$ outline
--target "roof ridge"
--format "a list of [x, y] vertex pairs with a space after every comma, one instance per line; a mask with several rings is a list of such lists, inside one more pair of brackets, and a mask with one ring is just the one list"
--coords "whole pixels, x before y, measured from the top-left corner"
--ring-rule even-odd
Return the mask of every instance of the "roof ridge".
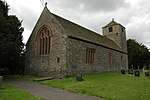
[[116, 43], [108, 38], [105, 37], [91, 30], [84, 27], [73, 22], [61, 17], [57, 15], [52, 13], [52, 14], [58, 21], [60, 23], [64, 29], [66, 33], [66, 35], [76, 38], [77, 38], [91, 42], [99, 44], [109, 48], [114, 49], [121, 52], [124, 52]]
[[66, 21], [68, 21], [68, 22], [73, 24], [77, 26], [85, 29], [94, 33], [103, 37], [103, 36], [98, 33], [91, 30], [87, 28], [80, 25], [81, 24], [74, 23], [74, 22], [64, 18], [59, 16], [60, 15], [57, 15], [53, 13], [51, 14], [55, 16], [53, 17], [57, 17], [56, 20], [58, 17]]
[[115, 22], [117, 21], [112, 20], [112, 21], [108, 23], [108, 24], [103, 27], [103, 28], [108, 27], [115, 25], [120, 25], [122, 24]]
[[[111, 49], [126, 53], [126, 52], [123, 51], [116, 43], [105, 37], [91, 30], [84, 27], [73, 22], [59, 16], [49, 11], [47, 7], [44, 7], [44, 9], [41, 14], [40, 17], [37, 22], [35, 26], [36, 26], [39, 21], [43, 16], [42, 15], [46, 13], [49, 15], [47, 16], [51, 16], [52, 15], [58, 22], [62, 27], [64, 30], [64, 34], [66, 34], [69, 38], [69, 36], [81, 39], [87, 41], [98, 44], [102, 46], [107, 47]], [[34, 28], [32, 32], [34, 31], [35, 27]], [[51, 13], [52, 14], [49, 14], [47, 13]]]

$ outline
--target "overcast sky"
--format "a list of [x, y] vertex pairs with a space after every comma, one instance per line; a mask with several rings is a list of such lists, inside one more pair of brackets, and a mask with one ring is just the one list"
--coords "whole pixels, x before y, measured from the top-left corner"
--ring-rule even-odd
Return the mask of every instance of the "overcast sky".
[[[116, 22], [118, 22], [124, 26], [125, 28], [126, 26], [127, 39], [132, 38], [132, 39], [136, 39], [139, 43], [142, 43], [150, 47], [150, 1], [148, 0], [5, 0], [8, 4], [10, 9], [9, 14], [14, 15], [15, 15], [21, 20], [23, 20], [23, 26], [25, 30], [23, 34], [24, 39], [24, 43], [26, 43], [38, 19], [44, 7], [43, 7], [45, 2], [49, 2], [47, 6], [51, 12], [71, 21], [87, 28], [91, 30], [101, 34], [102, 32], [102, 27], [106, 25], [108, 23], [114, 18]], [[40, 2], [44, 2], [43, 4]]]

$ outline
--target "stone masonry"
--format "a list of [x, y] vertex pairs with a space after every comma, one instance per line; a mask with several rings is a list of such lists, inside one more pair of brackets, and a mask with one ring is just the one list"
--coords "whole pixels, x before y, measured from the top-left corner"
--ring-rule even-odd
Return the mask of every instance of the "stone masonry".
[[[127, 69], [128, 63], [127, 64], [128, 60], [127, 55], [124, 53], [118, 52], [107, 48], [101, 47], [101, 46], [77, 40], [68, 38], [67, 45], [67, 64], [69, 73], [71, 74], [80, 73], [78, 72], [85, 73], [101, 72], [106, 71], [120, 71], [122, 69]], [[87, 47], [95, 48], [96, 50], [96, 63], [92, 64], [87, 64], [85, 63], [85, 59], [86, 53], [85, 52]], [[109, 56], [108, 58], [109, 53], [112, 53], [112, 64], [109, 64]]]
[[[74, 23], [60, 17], [54, 14], [53, 14], [45, 7], [38, 21], [35, 26], [29, 39], [26, 45], [25, 64], [25, 70], [26, 74], [31, 74], [41, 76], [63, 77], [67, 75], [72, 75], [78, 73], [91, 73], [95, 72], [112, 71], [118, 71], [122, 69], [127, 69], [128, 64], [128, 60], [127, 51], [121, 48], [120, 47], [115, 41], [109, 39], [109, 38], [102, 36], [87, 29]], [[38, 55], [38, 50], [39, 50], [37, 42], [37, 35], [40, 29], [44, 25], [48, 27], [51, 31], [50, 53], [46, 55]], [[88, 48], [93, 48], [95, 51], [95, 55], [91, 56], [94, 58], [94, 63], [86, 63], [86, 49]], [[122, 36], [117, 38], [123, 39], [123, 45], [124, 43], [126, 48], [126, 45], [125, 36]], [[109, 54], [111, 54], [111, 63], [109, 62], [110, 56]]]

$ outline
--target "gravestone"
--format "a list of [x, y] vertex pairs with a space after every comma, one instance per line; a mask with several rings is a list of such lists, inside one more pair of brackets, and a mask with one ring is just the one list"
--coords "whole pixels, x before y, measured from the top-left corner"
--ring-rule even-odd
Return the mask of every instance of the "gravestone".
[[3, 78], [4, 77], [0, 76], [0, 88], [2, 88], [2, 82]]
[[140, 74], [140, 71], [136, 70], [135, 72], [134, 70], [134, 74], [137, 78], [138, 75], [139, 78]]
[[129, 69], [128, 71], [128, 75], [129, 74], [133, 75], [133, 69]]
[[122, 72], [120, 73], [125, 75], [125, 70], [122, 69], [121, 71]]
[[76, 81], [81, 81], [79, 82], [83, 81], [82, 74], [76, 74]]
[[145, 77], [149, 77], [149, 70], [144, 70], [144, 73]]
[[149, 72], [145, 72], [145, 76], [148, 77], [149, 77]]
[[149, 77], [149, 70], [147, 69], [150, 69], [146, 66], [144, 66], [143, 69], [143, 73], [145, 77]]

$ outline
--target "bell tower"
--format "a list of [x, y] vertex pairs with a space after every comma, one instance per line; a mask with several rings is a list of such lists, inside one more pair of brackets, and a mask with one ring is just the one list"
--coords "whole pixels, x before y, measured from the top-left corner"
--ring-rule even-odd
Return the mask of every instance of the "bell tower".
[[127, 47], [126, 36], [126, 32], [125, 27], [118, 23], [114, 21], [114, 19], [112, 19], [112, 21], [106, 25], [107, 26], [102, 27], [103, 35], [104, 36], [112, 40], [122, 49], [127, 52]]

